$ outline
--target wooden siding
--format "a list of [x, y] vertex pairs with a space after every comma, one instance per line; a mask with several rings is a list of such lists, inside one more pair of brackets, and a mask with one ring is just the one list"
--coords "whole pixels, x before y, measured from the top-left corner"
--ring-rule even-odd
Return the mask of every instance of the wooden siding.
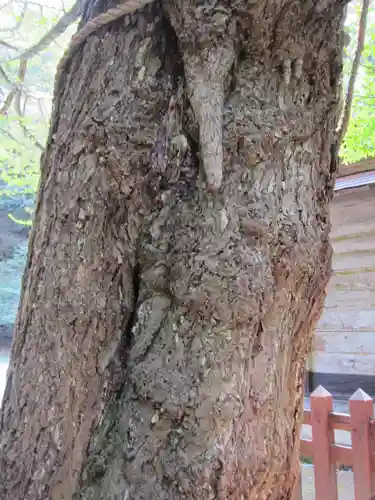
[[313, 371], [317, 373], [348, 375], [375, 375], [375, 355], [346, 353], [317, 351], [315, 354], [315, 358], [313, 362]]
[[375, 190], [369, 186], [337, 193], [332, 206], [332, 229], [331, 238], [334, 251], [333, 262], [334, 273], [327, 290], [325, 309], [318, 325], [315, 338], [315, 349], [309, 359], [308, 368], [312, 372], [329, 374], [366, 375], [375, 377]]

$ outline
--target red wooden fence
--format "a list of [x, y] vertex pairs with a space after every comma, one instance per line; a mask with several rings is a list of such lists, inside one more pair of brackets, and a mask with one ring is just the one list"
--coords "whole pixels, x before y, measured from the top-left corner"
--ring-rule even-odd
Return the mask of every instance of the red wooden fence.
[[[320, 385], [310, 396], [311, 410], [304, 410], [304, 424], [312, 426], [312, 440], [301, 439], [301, 456], [313, 459], [316, 500], [338, 500], [337, 478], [336, 472], [339, 465], [352, 467], [354, 476], [355, 500], [370, 500], [371, 495], [375, 493], [374, 483], [375, 463], [374, 451], [375, 421], [373, 417], [373, 399], [359, 388], [349, 399], [349, 408], [350, 414], [334, 413], [332, 395]], [[335, 429], [351, 432], [351, 447], [335, 444], [334, 435]]]

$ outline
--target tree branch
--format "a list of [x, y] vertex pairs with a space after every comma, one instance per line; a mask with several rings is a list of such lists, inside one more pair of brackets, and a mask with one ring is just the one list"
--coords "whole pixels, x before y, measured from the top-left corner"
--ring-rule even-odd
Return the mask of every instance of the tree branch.
[[18, 120], [18, 122], [26, 138], [30, 140], [37, 148], [43, 152], [45, 148], [44, 148], [43, 144], [41, 144], [35, 136], [36, 135], [32, 134], [24, 124], [22, 121], [22, 117], [21, 116]]
[[4, 67], [0, 66], [0, 74], [9, 85], [12, 85], [12, 81], [8, 76], [6, 72], [3, 68]]
[[357, 43], [355, 54], [353, 62], [349, 81], [342, 114], [338, 131], [338, 143], [341, 143], [347, 131], [350, 118], [355, 86], [357, 76], [362, 54], [364, 48], [367, 20], [370, 0], [362, 0], [362, 7], [358, 30]]
[[25, 78], [27, 66], [27, 60], [21, 59], [19, 66], [18, 77], [18, 82], [14, 83], [11, 90], [8, 95], [3, 105], [0, 109], [0, 115], [6, 115], [8, 112], [16, 95], [23, 83]]
[[83, 9], [83, 4], [82, 0], [77, 0], [75, 4], [72, 9], [63, 15], [57, 22], [40, 40], [40, 41], [20, 55], [19, 55], [7, 60], [7, 62], [12, 60], [23, 59], [27, 60], [33, 57], [38, 54], [44, 50], [57, 38], [66, 31], [66, 29], [78, 19], [82, 15]]
[[11, 50], [13, 50], [18, 51], [19, 49], [15, 46], [9, 43], [4, 40], [0, 39], [0, 45], [5, 47]]
[[22, 91], [20, 86], [18, 86], [18, 89], [17, 89], [14, 101], [14, 105], [16, 112], [19, 116], [23, 116], [23, 111], [22, 113], [21, 105]]
[[[7, 114], [14, 100], [16, 101], [15, 104], [16, 112], [19, 117], [17, 120], [19, 125], [24, 133], [25, 137], [32, 141], [36, 147], [42, 151], [44, 151], [44, 147], [32, 133], [28, 129], [22, 121], [23, 115], [21, 108], [21, 88], [25, 78], [27, 67], [27, 60], [21, 60], [20, 62], [18, 76], [18, 82], [13, 84], [12, 90], [10, 92], [3, 105], [0, 109], [0, 116]], [[1, 71], [3, 71], [0, 66]]]
[[14, 141], [21, 146], [24, 147], [24, 144], [20, 141], [14, 136], [6, 129], [2, 127], [0, 127], [0, 131], [4, 133], [6, 135], [12, 140]]

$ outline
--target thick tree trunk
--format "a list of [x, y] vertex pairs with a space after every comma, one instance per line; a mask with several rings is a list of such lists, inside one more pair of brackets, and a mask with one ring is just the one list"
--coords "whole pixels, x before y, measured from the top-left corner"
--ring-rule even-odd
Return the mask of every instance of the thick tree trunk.
[[[339, 110], [343, 1], [280, 1], [237, 3], [235, 10], [224, 3], [193, 8], [189, 1], [180, 6], [156, 3], [99, 31], [88, 39], [65, 74], [43, 163], [41, 183], [1, 416], [1, 500], [66, 500], [291, 499], [298, 467], [304, 366], [330, 274], [329, 211], [336, 160], [334, 134]], [[102, 0], [86, 7], [85, 20], [108, 8], [108, 1]], [[223, 159], [223, 181], [217, 176]]]

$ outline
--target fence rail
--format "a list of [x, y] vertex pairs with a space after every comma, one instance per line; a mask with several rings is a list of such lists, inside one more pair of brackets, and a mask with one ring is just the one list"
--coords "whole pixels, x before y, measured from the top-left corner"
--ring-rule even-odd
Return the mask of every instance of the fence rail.
[[[312, 440], [301, 439], [301, 457], [312, 459], [314, 467], [315, 493], [318, 500], [339, 500], [337, 484], [337, 466], [344, 466], [353, 467], [355, 500], [371, 500], [371, 496], [375, 493], [374, 483], [375, 461], [374, 439], [375, 433], [375, 421], [373, 417], [373, 399], [359, 388], [349, 399], [349, 414], [333, 413], [333, 396], [320, 385], [310, 396], [311, 410], [304, 410], [304, 424], [312, 426]], [[335, 444], [334, 430], [341, 430], [351, 432], [351, 447]]]

